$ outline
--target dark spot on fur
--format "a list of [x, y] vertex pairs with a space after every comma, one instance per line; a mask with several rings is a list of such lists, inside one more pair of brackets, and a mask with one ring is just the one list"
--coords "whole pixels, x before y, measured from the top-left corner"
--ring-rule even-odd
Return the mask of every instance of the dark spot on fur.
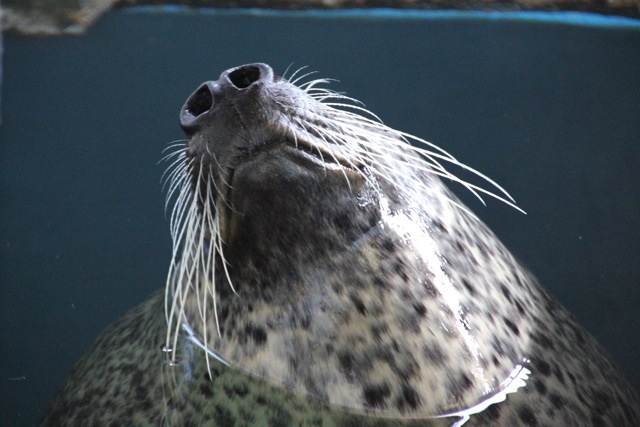
[[228, 396], [232, 399], [237, 398], [242, 398], [250, 392], [246, 383], [224, 383], [223, 388]]
[[524, 315], [525, 313], [524, 309], [518, 300], [515, 300], [515, 304], [518, 311], [521, 315]]
[[433, 226], [442, 233], [447, 233], [447, 229], [441, 221], [437, 219], [433, 219], [432, 222]]
[[304, 330], [308, 330], [311, 325], [311, 314], [308, 310], [304, 310], [301, 316], [301, 320], [300, 323], [302, 327]]
[[412, 305], [417, 314], [421, 317], [424, 317], [426, 313], [426, 308], [422, 302], [418, 301], [414, 301]]
[[289, 426], [293, 424], [292, 422], [293, 420], [291, 415], [287, 409], [286, 406], [276, 401], [272, 401], [268, 407], [267, 411], [267, 415], [269, 419], [267, 425], [274, 426]]
[[387, 282], [377, 275], [372, 278], [374, 285], [380, 288], [384, 288], [383, 289], [387, 288]]
[[353, 224], [351, 220], [351, 216], [344, 212], [336, 215], [333, 219], [333, 223], [335, 227], [339, 230], [339, 234], [343, 235], [346, 233], [352, 232], [353, 227], [352, 226]]
[[461, 374], [459, 383], [462, 389], [465, 390], [466, 390], [471, 387], [473, 383], [472, 382], [467, 375], [463, 373], [464, 374]]
[[549, 376], [551, 372], [551, 369], [549, 365], [546, 361], [542, 360], [537, 360], [535, 364], [537, 367], [538, 372], [544, 376]]
[[399, 259], [397, 259], [393, 267], [394, 271], [400, 276], [405, 283], [409, 282], [409, 278], [406, 272], [406, 267], [403, 260]]
[[400, 324], [401, 332], [408, 332], [412, 334], [419, 334], [421, 330], [421, 326], [420, 317], [417, 316], [409, 312], [404, 312], [398, 315], [398, 319]]
[[332, 290], [338, 295], [342, 295], [343, 291], [343, 285], [341, 282], [335, 281], [337, 282], [333, 282], [331, 285]]
[[463, 285], [471, 295], [475, 295], [476, 292], [474, 286], [465, 279], [463, 279], [462, 282]]
[[215, 406], [215, 414], [214, 418], [219, 425], [228, 425], [230, 426], [235, 424], [235, 418], [229, 409], [224, 406], [225, 405], [217, 404]]
[[350, 298], [356, 309], [360, 314], [365, 315], [366, 313], [366, 307], [364, 303], [358, 295], [352, 294], [351, 293]]
[[378, 323], [371, 325], [370, 329], [373, 336], [375, 340], [380, 340], [380, 339], [384, 333], [388, 332], [389, 329], [387, 324], [385, 323]]
[[453, 374], [450, 376], [448, 386], [449, 393], [456, 399], [462, 399], [466, 391], [473, 386], [473, 383], [468, 376], [464, 373], [460, 373], [456, 376], [453, 376]]
[[534, 385], [539, 394], [544, 395], [546, 394], [547, 390], [546, 386], [542, 380], [541, 379], [537, 379], [537, 380], [533, 382]]
[[[220, 307], [220, 319], [225, 319], [230, 316], [229, 315], [229, 307], [227, 304], [223, 304], [221, 309]], [[209, 309], [209, 310], [213, 310], [213, 298], [209, 298], [208, 300], [208, 304], [210, 304]], [[224, 288], [227, 286], [221, 286]]]
[[415, 390], [415, 389], [408, 385], [403, 385], [402, 387], [401, 394], [398, 398], [396, 404], [400, 412], [403, 412], [409, 410], [414, 410], [420, 405], [421, 401], [419, 394]]
[[563, 385], [565, 384], [565, 381], [564, 376], [562, 371], [557, 368], [556, 369], [554, 373], [559, 382]]
[[446, 360], [442, 351], [442, 350], [438, 344], [435, 343], [429, 346], [425, 346], [423, 350], [424, 356], [435, 366], [442, 366], [445, 364]]
[[386, 382], [379, 384], [375, 384], [365, 385], [363, 389], [364, 398], [367, 405], [374, 408], [381, 408], [385, 406], [385, 400], [389, 397], [390, 393], [390, 389], [388, 384]]
[[505, 324], [511, 331], [511, 332], [517, 336], [519, 336], [519, 330], [517, 326], [507, 318], [505, 316], [503, 319]]
[[208, 399], [213, 397], [213, 394], [212, 383], [207, 381], [208, 382], [202, 382], [199, 387], [200, 393]]
[[335, 350], [334, 345], [330, 343], [326, 343], [325, 346], [325, 351], [326, 351], [328, 355], [333, 355]]
[[521, 406], [518, 410], [518, 415], [520, 419], [523, 423], [523, 425], [532, 426], [537, 426], [538, 424], [537, 420], [534, 413], [531, 410], [528, 406]]
[[501, 342], [498, 338], [494, 335], [491, 343], [494, 353], [500, 357], [504, 357], [505, 356], [505, 352]]
[[582, 393], [579, 393], [576, 395], [578, 399], [583, 405], [588, 406], [588, 404]]
[[520, 275], [516, 269], [515, 271], [514, 269], [513, 274], [516, 280], [517, 284], [520, 288], [524, 288], [525, 286], [522, 280], [521, 279]]
[[256, 345], [264, 345], [267, 339], [267, 334], [266, 330], [263, 326], [259, 325], [251, 324], [252, 323], [245, 325], [244, 332], [247, 336], [251, 337]]
[[512, 298], [510, 290], [507, 287], [504, 283], [501, 283], [500, 288], [507, 301], [512, 302]]
[[549, 398], [550, 403], [552, 404], [554, 408], [559, 409], [560, 409], [564, 406], [565, 400], [564, 398], [559, 395], [555, 393], [550, 393]]
[[395, 359], [394, 352], [388, 344], [386, 345], [382, 345], [374, 348], [373, 352], [373, 356], [375, 359], [384, 361], [389, 364], [393, 366], [395, 365]]
[[344, 352], [342, 352], [337, 355], [338, 359], [338, 360], [343, 371], [348, 374], [352, 372], [354, 368], [354, 363], [355, 361], [353, 355], [350, 353]]
[[375, 227], [380, 220], [380, 215], [378, 211], [374, 209], [372, 209], [367, 211], [367, 225], [366, 229], [362, 230], [363, 233]]
[[396, 250], [396, 245], [391, 239], [385, 238], [380, 244], [381, 248], [386, 252], [390, 254], [390, 253], [394, 253]]
[[546, 350], [552, 349], [554, 348], [552, 340], [544, 333], [541, 332], [533, 336], [533, 340], [542, 347]]

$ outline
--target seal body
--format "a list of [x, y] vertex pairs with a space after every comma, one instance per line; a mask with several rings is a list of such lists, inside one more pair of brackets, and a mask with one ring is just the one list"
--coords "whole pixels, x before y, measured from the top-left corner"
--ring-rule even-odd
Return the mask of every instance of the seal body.
[[225, 71], [218, 81], [205, 83], [188, 99], [180, 114], [187, 141], [172, 156], [169, 192], [176, 199], [172, 219], [174, 250], [165, 296], [157, 294], [108, 329], [75, 368], [46, 412], [44, 424], [209, 425], [640, 425], [639, 399], [598, 345], [507, 251], [494, 234], [441, 183], [439, 176], [460, 182], [476, 193], [489, 191], [457, 179], [442, 163], [469, 169], [441, 150], [411, 147], [406, 140], [408, 136], [362, 116], [360, 106], [345, 111], [345, 97], [317, 87], [318, 80], [299, 86], [276, 76], [266, 64], [252, 64]]

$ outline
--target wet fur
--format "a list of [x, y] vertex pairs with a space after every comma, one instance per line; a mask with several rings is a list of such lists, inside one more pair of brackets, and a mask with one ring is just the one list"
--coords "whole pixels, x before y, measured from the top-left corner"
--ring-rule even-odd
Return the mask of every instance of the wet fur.
[[[175, 248], [164, 297], [165, 313], [162, 317], [162, 296], [155, 296], [107, 330], [76, 368], [52, 403], [44, 425], [55, 425], [87, 419], [103, 424], [234, 425], [449, 425], [459, 419], [468, 425], [634, 425], [640, 422], [637, 395], [626, 383], [598, 345], [539, 285], [484, 225], [447, 190], [439, 176], [463, 184], [472, 191], [510, 200], [499, 186], [498, 195], [456, 178], [442, 164], [471, 170], [434, 146], [415, 148], [407, 143], [408, 136], [362, 116], [364, 110], [345, 97], [317, 87], [323, 79], [295, 87], [295, 76], [280, 80], [262, 63], [225, 71], [218, 82], [209, 82], [197, 90], [186, 103], [180, 119], [188, 140], [167, 157], [173, 164], [168, 173], [169, 196], [175, 198], [171, 229]], [[474, 413], [468, 409], [502, 393], [504, 402], [497, 400]], [[511, 373], [525, 374], [510, 382]]]

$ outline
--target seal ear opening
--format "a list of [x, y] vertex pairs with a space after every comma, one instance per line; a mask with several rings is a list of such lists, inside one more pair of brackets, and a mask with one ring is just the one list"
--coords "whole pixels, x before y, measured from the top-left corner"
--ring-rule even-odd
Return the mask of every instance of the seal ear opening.
[[195, 123], [197, 118], [210, 110], [213, 106], [213, 95], [209, 85], [210, 81], [201, 85], [187, 100], [182, 108], [180, 115], [180, 124], [184, 132], [188, 135], [190, 135], [194, 133], [196, 129]]

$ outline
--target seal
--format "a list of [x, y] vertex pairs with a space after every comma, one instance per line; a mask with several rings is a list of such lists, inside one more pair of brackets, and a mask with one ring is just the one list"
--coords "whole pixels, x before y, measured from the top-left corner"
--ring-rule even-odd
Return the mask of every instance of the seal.
[[[173, 202], [171, 228], [174, 246], [166, 287], [106, 330], [75, 367], [46, 412], [43, 425], [404, 425], [436, 426], [463, 425], [541, 426], [546, 425], [640, 425], [639, 399], [598, 344], [561, 305], [554, 301], [479, 219], [450, 192], [440, 178], [461, 184], [478, 196], [489, 195], [515, 207], [513, 200], [500, 186], [432, 144], [387, 127], [354, 100], [324, 88], [324, 78], [297, 85], [308, 76], [278, 78], [267, 64], [255, 63], [226, 70], [217, 81], [204, 82], [186, 101], [179, 118], [187, 139], [172, 146], [167, 174], [168, 200]], [[457, 178], [449, 169], [458, 168], [474, 173], [496, 191]]]

